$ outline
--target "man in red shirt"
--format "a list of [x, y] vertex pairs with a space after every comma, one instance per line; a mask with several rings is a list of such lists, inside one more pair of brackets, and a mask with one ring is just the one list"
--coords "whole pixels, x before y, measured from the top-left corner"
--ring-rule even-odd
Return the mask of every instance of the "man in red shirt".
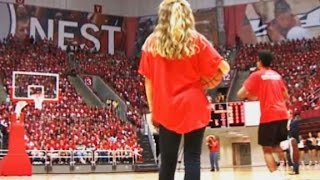
[[277, 169], [277, 165], [272, 154], [273, 152], [277, 152], [279, 154], [279, 158], [283, 160], [284, 156], [282, 149], [280, 147], [280, 142], [286, 140], [288, 135], [287, 125], [288, 117], [288, 110], [286, 106], [286, 102], [289, 98], [288, 92], [286, 87], [282, 78], [278, 73], [271, 69], [271, 63], [273, 59], [271, 52], [267, 51], [259, 51], [259, 59], [257, 62], [258, 71], [253, 72], [244, 83], [242, 87], [238, 92], [238, 98], [242, 99], [255, 100], [259, 100], [261, 113], [260, 122], [258, 133], [258, 142], [262, 147], [266, 163], [269, 170], [273, 176], [282, 176]]

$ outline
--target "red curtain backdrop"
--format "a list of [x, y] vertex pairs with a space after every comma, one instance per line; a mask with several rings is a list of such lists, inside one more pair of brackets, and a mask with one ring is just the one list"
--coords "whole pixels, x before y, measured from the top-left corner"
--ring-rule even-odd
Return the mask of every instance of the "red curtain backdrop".
[[125, 47], [126, 55], [129, 57], [133, 56], [134, 50], [134, 44], [135, 42], [138, 25], [138, 18], [136, 17], [125, 17], [124, 21], [125, 25], [125, 28], [123, 30], [125, 31], [126, 37], [126, 42]]
[[242, 4], [244, 5], [229, 6], [225, 7], [224, 10], [224, 17], [226, 36], [226, 43], [228, 47], [231, 47], [235, 45], [235, 39], [240, 30], [243, 25], [246, 14], [246, 4]]

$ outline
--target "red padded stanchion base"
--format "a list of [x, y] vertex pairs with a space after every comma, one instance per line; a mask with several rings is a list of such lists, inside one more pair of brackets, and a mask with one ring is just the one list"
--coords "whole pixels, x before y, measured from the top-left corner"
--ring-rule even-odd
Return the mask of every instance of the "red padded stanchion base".
[[31, 176], [32, 174], [32, 166], [30, 160], [27, 155], [28, 154], [20, 154], [18, 155], [14, 154], [10, 154], [6, 156], [5, 156], [3, 160], [0, 163], [0, 175], [5, 176]]
[[2, 160], [0, 160], [0, 175], [1, 177], [2, 167]]
[[26, 147], [24, 139], [24, 133], [25, 135], [24, 126], [24, 114], [21, 114], [20, 118], [21, 119], [17, 120], [15, 114], [12, 114], [11, 117], [10, 133], [9, 140], [9, 146], [8, 153], [1, 162], [0, 167], [0, 175], [9, 176], [31, 176], [32, 174], [32, 166], [29, 158], [27, 153], [26, 152]]

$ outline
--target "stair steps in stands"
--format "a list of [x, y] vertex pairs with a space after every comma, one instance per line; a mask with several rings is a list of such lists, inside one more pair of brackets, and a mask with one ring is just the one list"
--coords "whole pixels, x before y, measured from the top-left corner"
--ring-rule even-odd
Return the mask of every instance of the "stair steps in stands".
[[138, 139], [139, 143], [143, 149], [142, 155], [144, 160], [143, 161], [142, 163], [137, 163], [135, 166], [135, 171], [145, 172], [148, 171], [158, 171], [158, 164], [157, 164], [152, 151], [148, 136], [141, 133], [140, 132], [138, 136], [139, 140]]

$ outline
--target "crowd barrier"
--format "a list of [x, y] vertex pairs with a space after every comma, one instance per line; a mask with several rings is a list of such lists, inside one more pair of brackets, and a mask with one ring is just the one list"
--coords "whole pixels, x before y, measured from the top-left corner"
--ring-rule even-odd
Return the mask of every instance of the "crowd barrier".
[[[141, 155], [137, 152], [130, 150], [27, 150], [27, 155], [28, 153], [29, 158], [33, 165], [43, 165], [52, 166], [61, 164], [73, 166], [77, 164], [90, 165], [94, 166], [98, 164], [106, 164], [115, 166], [118, 164], [130, 164], [134, 165], [140, 159]], [[8, 150], [0, 149], [0, 161], [8, 152]]]

